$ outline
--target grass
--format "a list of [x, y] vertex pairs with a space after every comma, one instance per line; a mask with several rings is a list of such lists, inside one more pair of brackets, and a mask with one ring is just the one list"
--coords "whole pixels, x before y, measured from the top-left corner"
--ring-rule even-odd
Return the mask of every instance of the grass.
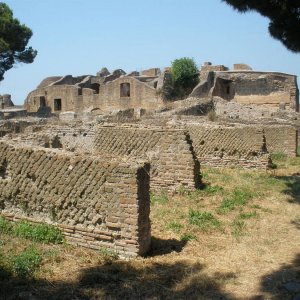
[[9, 234], [14, 236], [32, 240], [33, 241], [38, 242], [51, 243], [56, 244], [64, 242], [64, 237], [60, 229], [48, 224], [32, 224], [28, 222], [24, 221], [13, 223], [8, 221], [4, 217], [0, 216], [0, 233]]
[[253, 193], [245, 189], [239, 188], [235, 188], [230, 196], [222, 200], [218, 210], [218, 213], [223, 214], [228, 213], [228, 212], [233, 210], [237, 207], [247, 205], [248, 201], [254, 197]]
[[212, 213], [204, 211], [198, 211], [191, 209], [189, 212], [188, 219], [190, 224], [195, 225], [201, 229], [201, 230], [208, 231], [212, 229], [218, 229], [220, 230], [222, 226], [222, 223], [214, 217]]

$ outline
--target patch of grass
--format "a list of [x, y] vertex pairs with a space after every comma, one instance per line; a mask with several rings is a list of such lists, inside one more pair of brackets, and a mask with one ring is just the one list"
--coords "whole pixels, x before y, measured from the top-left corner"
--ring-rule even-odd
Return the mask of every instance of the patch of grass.
[[189, 211], [188, 219], [190, 224], [195, 225], [204, 231], [207, 231], [211, 229], [216, 229], [221, 230], [222, 226], [222, 222], [215, 218], [212, 213], [203, 211], [199, 211], [191, 209]]
[[195, 235], [190, 233], [185, 233], [181, 235], [180, 240], [186, 242], [190, 241], [195, 240], [197, 239]]
[[167, 193], [165, 191], [161, 191], [161, 193], [160, 194], [150, 193], [150, 203], [153, 204], [157, 203], [161, 204], [165, 204], [169, 201]]
[[235, 218], [231, 224], [232, 230], [232, 234], [237, 238], [238, 238], [243, 235], [246, 227], [246, 223], [238, 217], [236, 218]]
[[215, 186], [207, 185], [203, 188], [205, 189], [199, 190], [203, 193], [210, 195], [219, 193], [224, 191], [224, 188], [220, 186], [216, 185]]
[[300, 146], [298, 146], [296, 150], [296, 155], [299, 156], [300, 156]]
[[176, 221], [173, 221], [167, 224], [167, 228], [172, 230], [177, 233], [181, 232], [180, 231], [183, 227], [184, 226], [180, 223]]
[[239, 188], [235, 188], [231, 196], [227, 198], [223, 199], [217, 211], [221, 214], [224, 214], [235, 209], [238, 206], [243, 206], [247, 204], [249, 200], [253, 198], [254, 197], [253, 193], [247, 190]]
[[8, 234], [9, 233], [12, 231], [12, 226], [11, 222], [10, 222], [4, 218], [5, 217], [0, 216], [0, 233], [4, 234]]
[[29, 247], [19, 254], [14, 256], [10, 256], [10, 260], [12, 271], [18, 276], [23, 277], [27, 277], [32, 276], [35, 271], [40, 267], [42, 259], [40, 254], [39, 253], [36, 248], [32, 247]]
[[14, 235], [28, 239], [29, 239], [36, 242], [53, 243], [55, 244], [62, 243], [64, 239], [64, 237], [61, 231], [57, 228], [51, 225], [47, 224], [31, 224], [25, 221], [22, 221], [15, 224], [13, 229]]
[[240, 213], [238, 217], [240, 219], [248, 219], [253, 218], [258, 216], [257, 212], [253, 211], [255, 212], [244, 213]]
[[282, 152], [276, 152], [271, 154], [271, 159], [277, 161], [281, 161], [286, 160], [287, 156], [287, 154]]
[[100, 258], [105, 262], [107, 263], [111, 263], [119, 258], [119, 254], [115, 251], [105, 247], [102, 247], [99, 251]]

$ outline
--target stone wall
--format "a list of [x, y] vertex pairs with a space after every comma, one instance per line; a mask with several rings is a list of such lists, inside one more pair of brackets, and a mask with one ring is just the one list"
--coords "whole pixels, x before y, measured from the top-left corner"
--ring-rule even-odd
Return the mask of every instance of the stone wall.
[[26, 219], [30, 221], [51, 223], [60, 226], [69, 242], [91, 248], [98, 249], [103, 246], [118, 251], [121, 255], [132, 256], [143, 254], [148, 250], [150, 243], [150, 229], [149, 212], [150, 208], [149, 191], [149, 164], [142, 162], [124, 161], [117, 157], [108, 156], [76, 155], [72, 153], [60, 150], [27, 147], [9, 144], [2, 141], [0, 145], [0, 200], [1, 214], [13, 220]]
[[297, 147], [298, 145], [297, 132], [295, 128], [291, 126], [285, 125], [287, 126], [281, 125], [265, 125], [261, 127], [264, 132], [266, 139], [266, 143], [268, 152], [273, 153], [284, 153], [292, 157], [296, 156]]
[[[155, 109], [163, 105], [161, 98], [157, 94], [156, 89], [150, 86], [145, 83], [138, 80], [133, 77], [128, 76], [124, 76], [117, 79], [111, 82], [106, 83], [100, 87], [99, 95], [96, 96], [94, 107], [97, 107], [104, 111], [107, 111], [117, 109], [139, 108], [150, 109]], [[121, 84], [128, 84], [130, 90], [128, 95], [121, 95]]]
[[213, 93], [213, 96], [219, 96], [227, 100], [229, 94], [230, 96], [230, 101], [232, 98], [235, 102], [243, 104], [249, 104], [273, 106], [279, 107], [281, 105], [290, 110], [299, 111], [299, 103], [298, 90], [296, 76], [282, 73], [272, 72], [241, 71], [228, 71], [226, 72], [216, 72], [216, 78], [225, 82], [226, 80], [225, 88], [225, 92], [216, 87]]
[[182, 186], [192, 190], [200, 185], [200, 172], [199, 163], [195, 156], [189, 136], [186, 131], [179, 129], [157, 128], [150, 126], [149, 128], [126, 125], [121, 126], [117, 125], [111, 126], [99, 126], [96, 131], [95, 146], [95, 150], [101, 153], [111, 153], [123, 156], [125, 160], [128, 157], [133, 157], [144, 158], [150, 161], [151, 167], [150, 177], [151, 190], [157, 190], [164, 189], [173, 192]]
[[190, 124], [186, 126], [191, 138], [195, 152], [201, 164], [217, 167], [226, 166], [232, 166], [248, 168], [267, 168], [270, 162], [270, 157], [266, 150], [265, 142], [262, 130], [257, 129], [253, 126], [233, 126], [201, 124], [202, 125]]

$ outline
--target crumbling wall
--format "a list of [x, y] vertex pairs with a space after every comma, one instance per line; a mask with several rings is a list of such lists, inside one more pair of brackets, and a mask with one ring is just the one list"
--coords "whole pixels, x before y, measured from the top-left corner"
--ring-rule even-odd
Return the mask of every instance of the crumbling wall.
[[[152, 87], [145, 83], [138, 80], [133, 77], [128, 76], [124, 76], [100, 86], [99, 95], [95, 95], [95, 101], [94, 108], [99, 108], [102, 110], [107, 111], [117, 109], [140, 108], [151, 109], [155, 109], [163, 105], [163, 101], [161, 99], [157, 94], [156, 89]], [[121, 94], [122, 85], [127, 85], [128, 89], [126, 94]]]
[[187, 133], [183, 130], [149, 127], [140, 128], [128, 125], [122, 126], [112, 125], [114, 126], [99, 126], [96, 131], [95, 144], [95, 150], [100, 153], [112, 153], [118, 155], [122, 155], [126, 160], [126, 157], [132, 157], [145, 158], [149, 160], [151, 165], [150, 182], [152, 190], [157, 190], [164, 189], [170, 191], [174, 191], [182, 186], [192, 190], [199, 186], [200, 182], [200, 172], [199, 163], [194, 155], [193, 148]]
[[117, 251], [124, 256], [133, 256], [144, 253], [148, 250], [150, 242], [149, 199], [149, 164], [143, 162], [123, 161], [117, 157], [98, 157], [89, 155], [83, 156], [75, 155], [69, 152], [20, 146], [0, 142], [0, 213], [12, 220], [26, 219], [30, 221], [51, 223], [59, 226], [63, 231], [68, 241], [75, 244], [96, 249], [107, 247]]
[[227, 100], [229, 93], [235, 102], [243, 104], [249, 104], [273, 106], [279, 107], [280, 106], [285, 106], [285, 108], [290, 110], [299, 111], [299, 105], [298, 90], [296, 76], [281, 73], [271, 72], [241, 71], [229, 71], [225, 72], [216, 72], [216, 78], [227, 81], [226, 92], [222, 91], [214, 91], [213, 95], [222, 97]]
[[287, 126], [281, 125], [263, 125], [262, 127], [266, 139], [266, 143], [268, 152], [273, 153], [284, 153], [291, 157], [295, 157], [297, 149], [298, 143], [297, 136], [297, 132], [295, 128], [291, 126], [285, 125]]
[[248, 168], [267, 168], [270, 163], [270, 157], [267, 151], [263, 131], [251, 126], [239, 126], [227, 127], [223, 125], [210, 125], [206, 124], [198, 125], [189, 124], [187, 128], [191, 138], [195, 152], [201, 164], [217, 167], [226, 166], [232, 166]]

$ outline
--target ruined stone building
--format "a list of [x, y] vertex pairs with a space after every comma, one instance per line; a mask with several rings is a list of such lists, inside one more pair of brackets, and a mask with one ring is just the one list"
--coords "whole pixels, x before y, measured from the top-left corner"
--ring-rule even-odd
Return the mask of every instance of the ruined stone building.
[[[75, 77], [70, 75], [45, 78], [34, 91], [30, 92], [25, 102], [25, 107], [28, 112], [37, 112], [45, 110], [55, 113], [70, 111], [78, 113], [85, 111], [89, 112], [96, 111], [103, 113], [115, 110], [140, 109], [152, 110], [163, 108], [165, 104], [161, 97], [160, 92], [169, 76], [170, 69], [166, 68], [162, 73], [158, 67], [140, 72], [134, 72], [127, 74], [121, 69], [116, 70], [111, 73], [105, 67], [95, 76], [90, 75]], [[221, 65], [214, 66], [210, 63], [205, 63], [199, 71], [200, 82], [191, 93], [189, 97], [205, 98], [219, 97], [229, 102], [244, 104], [251, 104], [270, 107], [276, 107], [284, 110], [299, 111], [299, 95], [296, 76], [277, 72], [266, 72], [254, 71], [248, 66], [244, 64], [235, 64], [233, 70]]]
[[147, 70], [141, 73], [135, 72], [126, 75], [123, 70], [115, 70], [111, 75], [105, 67], [95, 76], [87, 76], [73, 77], [69, 75], [62, 77], [50, 77], [43, 80], [37, 88], [29, 94], [25, 102], [25, 107], [28, 112], [36, 112], [47, 108], [55, 113], [68, 111], [81, 112], [87, 110], [99, 110], [105, 112], [117, 109], [142, 108], [149, 109], [154, 109], [164, 105], [161, 99], [158, 95], [157, 90], [162, 84], [162, 80], [159, 69], [153, 69]]
[[224, 66], [214, 66], [209, 63], [205, 63], [200, 72], [200, 82], [190, 96], [197, 97], [217, 96], [226, 100], [242, 104], [250, 104], [261, 105], [271, 107], [277, 107], [283, 109], [295, 111], [299, 112], [299, 93], [297, 83], [297, 77], [293, 75], [276, 72], [268, 72], [254, 71], [248, 66], [244, 64], [235, 64], [233, 70], [229, 70]]

